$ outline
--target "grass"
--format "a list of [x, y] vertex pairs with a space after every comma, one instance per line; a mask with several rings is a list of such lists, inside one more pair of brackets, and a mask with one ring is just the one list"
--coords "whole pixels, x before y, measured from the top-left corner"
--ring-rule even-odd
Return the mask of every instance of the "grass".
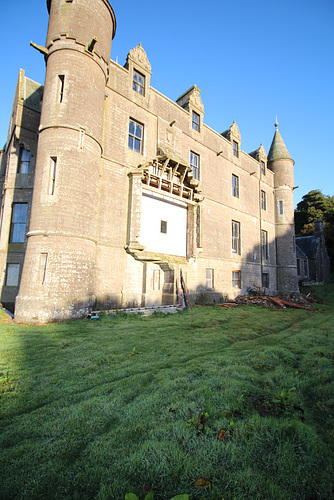
[[0, 450], [0, 499], [26, 498], [123, 499], [128, 491], [142, 498], [151, 490], [155, 499], [170, 499], [173, 495], [188, 493], [191, 499], [333, 499], [334, 398], [333, 383], [333, 288], [325, 293], [330, 305], [317, 312], [287, 309], [280, 311], [252, 306], [242, 306], [229, 310], [213, 307], [197, 307], [179, 314], [147, 317], [121, 316], [54, 324], [41, 327], [0, 323], [0, 393], [1, 397]]

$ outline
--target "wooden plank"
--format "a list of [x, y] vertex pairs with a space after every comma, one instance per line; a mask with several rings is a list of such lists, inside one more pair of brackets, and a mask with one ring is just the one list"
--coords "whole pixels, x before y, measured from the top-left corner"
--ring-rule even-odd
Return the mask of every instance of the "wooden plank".
[[186, 301], [186, 306], [190, 308], [191, 310], [191, 303], [187, 288], [185, 281], [183, 277], [182, 270], [180, 270], [180, 276], [181, 286], [184, 293], [185, 303]]

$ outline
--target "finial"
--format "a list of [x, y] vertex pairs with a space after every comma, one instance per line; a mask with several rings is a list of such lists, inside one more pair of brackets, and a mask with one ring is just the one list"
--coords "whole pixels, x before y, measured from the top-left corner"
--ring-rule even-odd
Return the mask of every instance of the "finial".
[[276, 129], [278, 129], [278, 126], [279, 124], [277, 120], [277, 114], [276, 116], [276, 120], [275, 125]]
[[142, 47], [142, 42], [140, 42], [139, 45], [139, 47]]

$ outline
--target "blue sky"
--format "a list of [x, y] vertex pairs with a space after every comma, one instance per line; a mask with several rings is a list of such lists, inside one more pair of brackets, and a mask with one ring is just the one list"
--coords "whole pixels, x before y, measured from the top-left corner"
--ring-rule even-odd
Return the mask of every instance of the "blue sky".
[[[205, 2], [185, 0], [162, 2], [150, 0], [110, 0], [117, 19], [116, 35], [112, 45], [111, 58], [124, 65], [129, 50], [141, 41], [152, 66], [151, 85], [174, 101], [194, 83], [201, 89], [201, 95], [205, 108], [204, 122], [219, 133], [226, 130], [235, 119], [241, 133], [243, 150], [248, 153], [258, 148], [262, 142], [268, 154], [274, 132], [274, 125], [277, 114], [281, 134], [295, 163], [295, 186], [301, 186], [293, 192], [296, 205], [309, 190], [319, 189], [325, 194], [334, 196], [334, 168], [332, 151], [334, 144], [334, 0], [237, 0], [233, 2], [209, 0]], [[29, 78], [43, 83], [45, 67], [43, 56], [29, 46], [30, 40], [42, 46], [45, 42], [48, 18], [45, 0], [6, 2], [2, 0], [0, 22], [2, 38], [0, 93], [0, 145], [5, 143], [19, 67], [23, 68]]]

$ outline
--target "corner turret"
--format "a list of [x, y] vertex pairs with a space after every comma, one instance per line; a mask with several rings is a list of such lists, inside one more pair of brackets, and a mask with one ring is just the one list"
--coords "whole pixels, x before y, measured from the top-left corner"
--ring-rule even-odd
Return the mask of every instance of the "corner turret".
[[276, 120], [275, 127], [275, 134], [268, 155], [268, 168], [274, 172], [275, 221], [276, 231], [276, 241], [277, 277], [278, 292], [284, 294], [298, 291], [298, 280], [296, 262], [294, 215], [293, 197], [294, 179], [293, 170], [294, 162], [289, 153], [278, 129], [278, 124]]

